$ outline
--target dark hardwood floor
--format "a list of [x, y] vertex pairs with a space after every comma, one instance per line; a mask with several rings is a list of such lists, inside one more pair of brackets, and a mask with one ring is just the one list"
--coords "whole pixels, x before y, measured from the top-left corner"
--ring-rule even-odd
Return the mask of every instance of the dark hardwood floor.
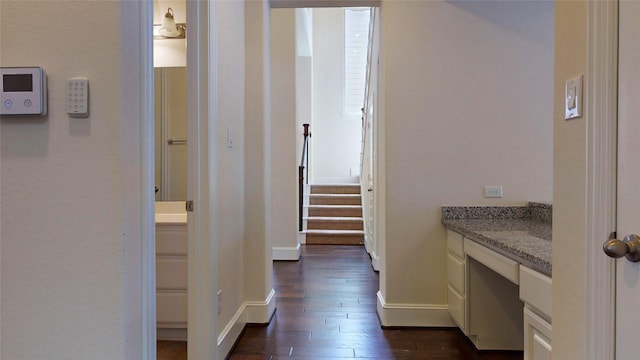
[[378, 275], [372, 270], [369, 257], [362, 246], [302, 245], [302, 259], [297, 262], [274, 261], [273, 281], [276, 292], [276, 313], [270, 324], [265, 327], [249, 326], [239, 340], [235, 349], [230, 355], [229, 360], [296, 359], [348, 359], [352, 358], [422, 360], [514, 360], [523, 358], [522, 352], [477, 352], [458, 329], [381, 329], [376, 312], [376, 294], [378, 290]]
[[[392, 359], [419, 360], [519, 360], [523, 358], [522, 352], [477, 352], [458, 329], [381, 329], [376, 312], [376, 294], [378, 290], [378, 275], [372, 270], [369, 257], [362, 246], [302, 245], [302, 258], [299, 262], [280, 261], [274, 262], [273, 282], [276, 293], [277, 312], [268, 326], [252, 326], [248, 327], [229, 356], [229, 360], [260, 360], [297, 359], [312, 360], [367, 358], [373, 360]], [[158, 360], [187, 360], [186, 342], [158, 342]]]
[[156, 360], [187, 360], [187, 342], [171, 341], [157, 341], [157, 349]]

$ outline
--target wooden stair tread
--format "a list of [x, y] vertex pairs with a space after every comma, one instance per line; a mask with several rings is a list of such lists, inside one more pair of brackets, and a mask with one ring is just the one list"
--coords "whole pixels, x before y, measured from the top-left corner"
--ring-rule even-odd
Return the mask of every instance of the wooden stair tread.
[[306, 234], [313, 234], [334, 235], [338, 236], [343, 235], [357, 235], [364, 234], [364, 230], [335, 230], [315, 229], [308, 229], [307, 231], [306, 229]]
[[313, 193], [311, 194], [307, 194], [308, 196], [313, 197], [359, 197], [362, 196], [358, 193], [359, 194], [341, 193]]
[[350, 183], [352, 184], [314, 184], [310, 185], [310, 194], [325, 193], [337, 193], [356, 194], [360, 194], [361, 185], [356, 183], [356, 184]]
[[305, 220], [326, 221], [363, 221], [362, 217], [342, 217], [316, 216], [311, 216], [307, 217], [304, 217]]
[[304, 207], [309, 211], [304, 219], [307, 223], [306, 238], [307, 244], [328, 245], [360, 245], [364, 243], [365, 234], [363, 229], [364, 225], [362, 214], [362, 197], [360, 193], [361, 184], [311, 184], [310, 193], [306, 194], [309, 203]]
[[313, 208], [313, 207], [318, 208], [352, 208], [356, 209], [358, 208], [362, 208], [362, 205], [305, 205], [306, 207]]
[[361, 205], [362, 201], [362, 198], [360, 194], [347, 194], [339, 193], [340, 194], [331, 193], [333, 194], [325, 193], [317, 194], [308, 194], [308, 203], [311, 205]]

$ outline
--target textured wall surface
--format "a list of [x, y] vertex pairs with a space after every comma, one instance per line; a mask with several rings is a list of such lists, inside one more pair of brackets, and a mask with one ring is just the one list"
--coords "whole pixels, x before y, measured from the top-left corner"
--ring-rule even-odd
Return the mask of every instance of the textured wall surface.
[[[381, 287], [387, 302], [406, 304], [446, 304], [446, 233], [440, 221], [440, 206], [445, 205], [501, 205], [524, 204], [528, 201], [549, 201], [552, 197], [552, 181], [554, 14], [553, 2], [514, 2], [468, 1], [424, 2], [384, 1], [382, 7], [382, 70], [384, 98], [384, 123], [386, 177], [386, 227], [384, 265]], [[483, 198], [484, 185], [503, 185], [504, 197], [499, 199]]]
[[[138, 107], [139, 45], [133, 43], [138, 36], [139, 8], [134, 2], [36, 1], [1, 1], [1, 66], [42, 66], [48, 74], [48, 116], [38, 118], [2, 118], [1, 123], [1, 193], [1, 290], [2, 335], [0, 356], [4, 359], [89, 359], [140, 358], [141, 331], [140, 216], [140, 150], [139, 145], [140, 113]], [[88, 76], [90, 89], [90, 116], [85, 119], [69, 118], [66, 113], [65, 79], [76, 76]]]

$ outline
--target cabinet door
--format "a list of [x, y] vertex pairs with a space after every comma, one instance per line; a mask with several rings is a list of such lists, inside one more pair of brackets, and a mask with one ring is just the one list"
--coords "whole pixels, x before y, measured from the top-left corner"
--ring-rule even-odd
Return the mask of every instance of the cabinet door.
[[465, 283], [465, 265], [464, 261], [458, 258], [450, 253], [447, 257], [448, 257], [447, 261], [448, 281], [450, 286], [454, 288], [459, 294], [464, 296], [466, 294]]
[[448, 286], [448, 306], [449, 312], [451, 317], [461, 330], [466, 334], [466, 304], [465, 297], [459, 294], [450, 286]]
[[532, 312], [529, 308], [525, 307], [524, 311], [525, 333], [525, 343], [524, 360], [551, 360], [552, 358], [551, 325], [539, 316]]

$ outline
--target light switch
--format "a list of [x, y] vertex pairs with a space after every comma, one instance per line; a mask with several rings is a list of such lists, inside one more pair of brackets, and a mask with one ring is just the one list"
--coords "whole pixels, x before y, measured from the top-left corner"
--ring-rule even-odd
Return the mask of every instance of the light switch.
[[582, 75], [579, 76], [566, 81], [565, 86], [565, 119], [567, 120], [576, 118], [581, 117], [582, 113]]

